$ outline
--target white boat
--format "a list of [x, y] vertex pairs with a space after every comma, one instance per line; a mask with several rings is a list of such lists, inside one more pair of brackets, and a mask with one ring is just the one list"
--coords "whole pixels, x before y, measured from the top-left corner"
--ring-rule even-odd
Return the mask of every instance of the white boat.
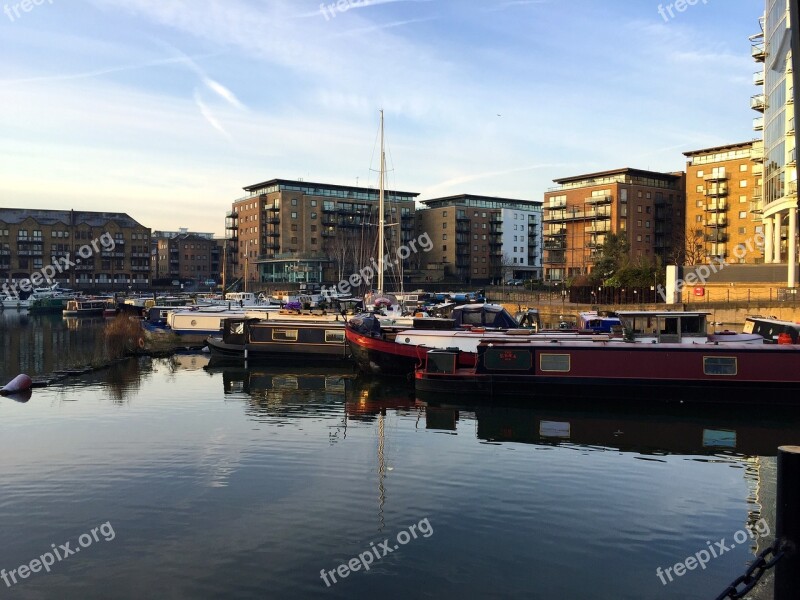
[[30, 304], [30, 300], [22, 300], [19, 298], [10, 294], [5, 294], [7, 295], [0, 296], [0, 305], [4, 309], [16, 309], [20, 310], [27, 309]]
[[64, 317], [87, 316], [102, 316], [108, 311], [116, 312], [116, 306], [115, 299], [111, 297], [101, 297], [97, 298], [80, 298], [69, 300], [62, 313]]

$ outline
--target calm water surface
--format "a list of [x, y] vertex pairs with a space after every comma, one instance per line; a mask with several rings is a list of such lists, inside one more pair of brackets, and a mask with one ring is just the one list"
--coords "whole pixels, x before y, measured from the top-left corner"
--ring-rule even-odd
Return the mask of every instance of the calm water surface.
[[[655, 571], [670, 566], [762, 518], [774, 529], [775, 447], [800, 441], [800, 421], [792, 416], [674, 410], [651, 412], [607, 408], [578, 410], [552, 401], [536, 407], [426, 406], [414, 400], [413, 389], [358, 380], [347, 369], [219, 367], [199, 356], [133, 361], [61, 386], [38, 389], [26, 403], [0, 397], [0, 474], [2, 478], [0, 567], [10, 571], [65, 543], [80, 551], [8, 587], [0, 581], [1, 597], [33, 599], [66, 598], [554, 598], [577, 599], [710, 598], [743, 571], [757, 546], [752, 540], [664, 586]], [[328, 587], [319, 575], [379, 546], [386, 538], [393, 552]], [[416, 524], [416, 539], [405, 534], [397, 535]], [[85, 535], [96, 527], [97, 541]]]

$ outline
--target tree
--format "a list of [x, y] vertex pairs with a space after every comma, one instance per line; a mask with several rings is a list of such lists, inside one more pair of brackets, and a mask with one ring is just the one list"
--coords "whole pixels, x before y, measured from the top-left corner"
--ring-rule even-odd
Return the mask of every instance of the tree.
[[706, 259], [706, 254], [702, 228], [698, 227], [687, 226], [685, 231], [676, 230], [673, 238], [672, 249], [669, 259], [672, 263], [678, 266], [700, 264]]
[[630, 259], [630, 245], [627, 238], [624, 234], [609, 233], [600, 247], [600, 257], [590, 275], [593, 284], [600, 284], [610, 287], [621, 287], [620, 276], [629, 263]]

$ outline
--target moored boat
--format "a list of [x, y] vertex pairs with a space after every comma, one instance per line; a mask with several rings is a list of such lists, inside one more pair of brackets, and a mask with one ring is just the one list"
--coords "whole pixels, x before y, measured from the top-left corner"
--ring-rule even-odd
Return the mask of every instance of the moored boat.
[[72, 317], [79, 316], [103, 316], [107, 310], [116, 312], [116, 304], [114, 298], [105, 297], [103, 298], [79, 298], [68, 300], [66, 305], [62, 312], [63, 316], [68, 316]]
[[776, 319], [771, 317], [764, 317], [756, 315], [746, 317], [743, 332], [756, 334], [762, 336], [767, 344], [773, 344], [778, 343], [787, 344], [796, 344], [800, 343], [800, 324], [794, 322]]
[[284, 320], [279, 318], [274, 320], [253, 319], [245, 318], [225, 318], [221, 337], [209, 337], [206, 341], [213, 356], [250, 360], [277, 360], [281, 359], [296, 360], [311, 359], [315, 361], [324, 360], [345, 360], [349, 355], [345, 340], [344, 321], [303, 319]]
[[581, 397], [621, 398], [626, 396], [638, 402], [648, 402], [653, 399], [776, 404], [799, 404], [795, 392], [800, 381], [800, 347], [789, 345], [722, 344], [710, 342], [692, 344], [670, 343], [643, 344], [608, 341], [550, 340], [501, 343], [484, 341], [479, 344], [475, 366], [470, 368], [458, 367], [458, 351], [451, 349], [425, 351], [423, 365], [415, 371], [415, 386], [418, 394], [438, 396], [449, 395], [492, 398], [525, 399], [556, 393]]

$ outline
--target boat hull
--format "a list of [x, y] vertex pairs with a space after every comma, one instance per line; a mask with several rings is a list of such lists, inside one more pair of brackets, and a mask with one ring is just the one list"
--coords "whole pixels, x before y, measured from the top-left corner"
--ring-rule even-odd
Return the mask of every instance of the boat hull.
[[474, 370], [441, 367], [454, 364], [453, 352], [428, 353], [426, 366], [415, 372], [415, 388], [422, 399], [441, 396], [497, 399], [528, 400], [553, 395], [592, 399], [623, 398], [645, 403], [655, 400], [683, 400], [707, 402], [785, 405], [800, 405], [796, 392], [800, 384], [800, 348], [791, 346], [715, 345], [658, 344], [648, 345], [609, 343], [585, 344], [556, 343], [552, 344], [533, 343], [525, 345], [482, 344], [478, 353], [478, 366]]

